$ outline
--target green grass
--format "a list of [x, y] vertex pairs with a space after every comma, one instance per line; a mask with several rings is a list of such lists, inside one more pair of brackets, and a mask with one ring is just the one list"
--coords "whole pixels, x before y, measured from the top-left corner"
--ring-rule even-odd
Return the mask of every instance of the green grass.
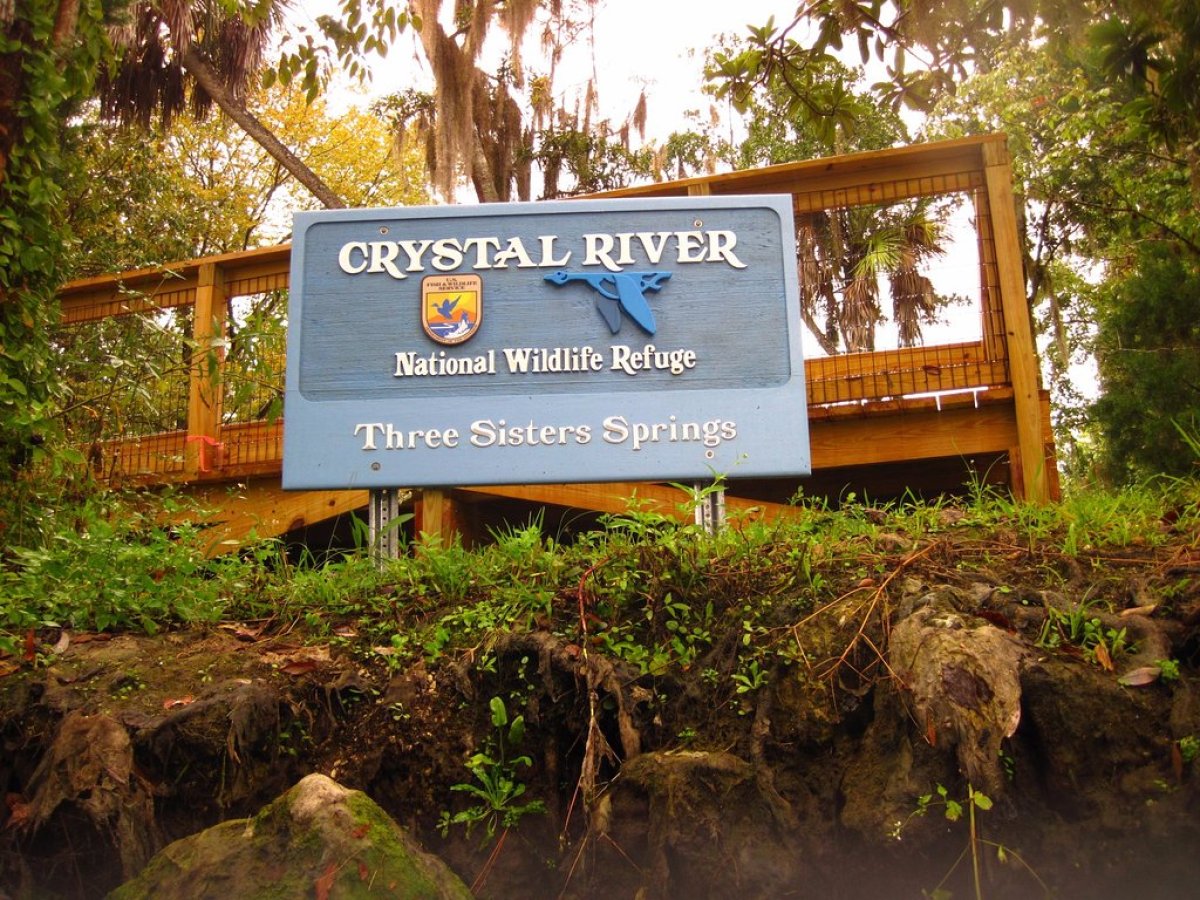
[[[311, 639], [341, 642], [393, 665], [483, 648], [496, 632], [544, 629], [566, 642], [587, 642], [645, 674], [693, 668], [712, 651], [716, 634], [739, 633], [738, 657], [723, 671], [731, 691], [762, 685], [775, 663], [801, 659], [792, 626], [823, 605], [887, 581], [912, 553], [933, 557], [932, 545], [954, 545], [954, 559], [945, 563], [964, 578], [978, 576], [1015, 552], [1030, 554], [1031, 575], [1049, 583], [1069, 577], [1069, 565], [1143, 552], [1197, 534], [1200, 488], [1193, 482], [1170, 481], [1113, 491], [1083, 490], [1047, 507], [1023, 504], [993, 489], [977, 488], [965, 501], [871, 503], [848, 498], [839, 509], [813, 502], [795, 522], [736, 521], [717, 535], [635, 507], [569, 543], [560, 543], [536, 523], [497, 531], [488, 545], [469, 552], [456, 541], [424, 540], [379, 570], [362, 551], [330, 562], [289, 563], [276, 543], [266, 542], [219, 560], [204, 559], [201, 534], [192, 529], [164, 530], [140, 499], [99, 492], [70, 506], [47, 507], [35, 517], [41, 525], [0, 557], [0, 652], [19, 653], [29, 632], [40, 634], [59, 628], [153, 633], [163, 629], [249, 619], [302, 625]], [[23, 496], [21, 515], [29, 517], [29, 498]]]

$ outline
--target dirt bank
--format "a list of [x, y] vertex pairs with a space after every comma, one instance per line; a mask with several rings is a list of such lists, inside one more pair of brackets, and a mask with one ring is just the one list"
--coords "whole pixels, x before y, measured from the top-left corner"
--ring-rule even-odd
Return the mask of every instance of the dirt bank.
[[[597, 637], [612, 621], [580, 595], [555, 596], [550, 615], [526, 629], [494, 628], [485, 643], [467, 650], [399, 656], [358, 645], [348, 627], [339, 640], [312, 643], [297, 625], [234, 623], [207, 631], [147, 637], [40, 634], [36, 657], [0, 678], [1, 775], [8, 798], [0, 817], [0, 896], [100, 897], [139, 869], [165, 843], [230, 818], [249, 816], [312, 771], [367, 793], [484, 897], [913, 897], [939, 889], [998, 897], [1185, 897], [1200, 879], [1200, 582], [1200, 557], [1185, 536], [1171, 546], [1067, 557], [1006, 541], [886, 538], [851, 580], [831, 586], [824, 601], [778, 595], [751, 629], [737, 591], [711, 599], [711, 625], [682, 664], [656, 665]], [[663, 640], [698, 631], [680, 609]], [[768, 657], [750, 653], [765, 641], [776, 651]]]

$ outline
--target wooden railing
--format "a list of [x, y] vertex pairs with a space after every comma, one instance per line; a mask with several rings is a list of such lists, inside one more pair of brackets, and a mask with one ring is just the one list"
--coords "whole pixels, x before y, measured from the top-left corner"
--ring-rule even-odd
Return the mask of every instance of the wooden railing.
[[[257, 420], [231, 414], [227, 400], [232, 378], [227, 364], [232, 306], [241, 298], [259, 298], [287, 290], [291, 248], [283, 246], [213, 257], [162, 267], [72, 282], [60, 292], [64, 330], [79, 329], [112, 319], [137, 318], [152, 332], [170, 334], [176, 341], [174, 352], [185, 364], [165, 372], [156, 371], [148, 377], [180, 381], [183, 391], [166, 391], [167, 396], [186, 397], [185, 403], [165, 401], [162, 416], [185, 427], [156, 430], [122, 428], [115, 434], [101, 427], [86, 433], [90, 423], [105, 423], [105, 389], [83, 377], [75, 392], [94, 395], [95, 400], [80, 399], [75, 435], [88, 445], [95, 469], [113, 481], [160, 483], [234, 479], [278, 473], [282, 451], [282, 422], [278, 412]], [[283, 355], [275, 353], [273, 371], [266, 372], [265, 394], [283, 397]]]
[[[889, 416], [990, 408], [990, 412], [946, 426], [946, 436], [913, 441], [912, 459], [989, 451], [1009, 454], [1017, 493], [1043, 499], [1053, 491], [1052, 450], [1025, 295], [1009, 167], [1003, 137], [991, 136], [767, 168], [617, 191], [606, 197], [750, 193], [790, 193], [798, 218], [821, 211], [924, 198], [954, 197], [967, 204], [975, 231], [971, 259], [953, 261], [977, 273], [974, 309], [959, 322], [977, 337], [948, 343], [807, 359], [807, 404], [813, 427], [813, 468], [905, 460], [905, 447], [880, 447], [869, 426], [822, 431], [822, 424]], [[87, 445], [96, 471], [109, 480], [130, 483], [215, 483], [278, 474], [281, 465], [283, 358], [281, 343], [246, 336], [248, 311], [274, 300], [288, 288], [290, 247], [280, 246], [72, 282], [61, 289], [63, 343], [100, 354], [74, 373], [73, 429], [79, 441]], [[115, 348], [159, 354], [157, 361], [136, 363], [122, 358]], [[905, 426], [910, 432], [920, 424], [910, 418]]]

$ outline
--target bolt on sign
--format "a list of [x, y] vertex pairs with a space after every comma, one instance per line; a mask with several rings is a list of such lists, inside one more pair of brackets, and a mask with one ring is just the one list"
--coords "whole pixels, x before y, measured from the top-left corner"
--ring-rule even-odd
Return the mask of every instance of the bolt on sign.
[[739, 197], [657, 198], [299, 213], [294, 222], [286, 382], [283, 485], [292, 489], [421, 487], [597, 481], [650, 481], [807, 475], [810, 465], [791, 201], [786, 195]]

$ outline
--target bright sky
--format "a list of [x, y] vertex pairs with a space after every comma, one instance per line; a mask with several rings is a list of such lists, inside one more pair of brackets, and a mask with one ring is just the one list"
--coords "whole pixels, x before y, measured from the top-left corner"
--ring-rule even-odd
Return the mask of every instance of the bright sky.
[[[688, 109], [707, 110], [711, 99], [701, 94], [702, 72], [706, 49], [716, 43], [717, 36], [723, 33], [741, 37], [750, 25], [761, 26], [774, 14], [778, 23], [795, 12], [795, 0], [739, 0], [733, 3], [680, 0], [608, 0], [595, 15], [595, 49], [599, 95], [607, 114], [622, 120], [645, 87], [649, 100], [649, 137], [662, 139], [681, 124], [681, 114]], [[590, 63], [589, 53], [581, 47], [579, 87], [585, 85]], [[561, 87], [566, 89], [572, 80], [563, 77]]]
[[[689, 0], [601, 0], [594, 17], [594, 70], [592, 51], [583, 38], [568, 50], [556, 81], [558, 92], [569, 97], [582, 93], [594, 72], [604, 117], [622, 122], [631, 112], [641, 90], [646, 88], [649, 100], [648, 139], [662, 139], [684, 124], [683, 112], [689, 109], [707, 110], [710, 100], [701, 94], [704, 53], [720, 33], [744, 35], [747, 25], [763, 25], [773, 14], [778, 24], [792, 15], [799, 0], [739, 0], [735, 3]], [[368, 91], [376, 97], [414, 86], [432, 88], [427, 69], [413, 51], [415, 38], [405, 34], [385, 60], [373, 67], [374, 79]], [[531, 52], [527, 63], [533, 68], [541, 68]], [[305, 12], [314, 17], [320, 11], [310, 6]]]

